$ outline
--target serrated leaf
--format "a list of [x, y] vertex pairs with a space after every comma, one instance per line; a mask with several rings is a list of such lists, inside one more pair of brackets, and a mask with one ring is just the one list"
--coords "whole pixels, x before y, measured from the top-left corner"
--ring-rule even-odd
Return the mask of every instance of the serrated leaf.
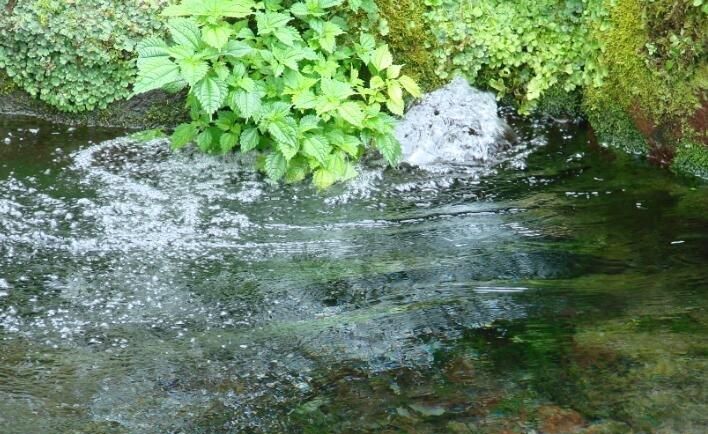
[[324, 168], [321, 168], [314, 172], [313, 177], [313, 183], [317, 188], [321, 189], [325, 189], [333, 185], [336, 181], [336, 176]]
[[380, 76], [376, 75], [372, 77], [370, 81], [370, 85], [371, 89], [377, 89], [385, 87], [386, 83], [385, 82]]
[[349, 101], [342, 104], [337, 108], [337, 113], [346, 121], [353, 125], [361, 128], [363, 126], [362, 124], [365, 118], [365, 114], [358, 103]]
[[251, 92], [239, 89], [233, 92], [232, 91], [230, 105], [238, 109], [242, 117], [246, 119], [257, 117], [262, 107], [261, 95], [256, 91]]
[[175, 45], [168, 48], [167, 51], [170, 56], [174, 57], [178, 61], [194, 56], [195, 50], [193, 46], [189, 45]]
[[338, 100], [344, 100], [348, 98], [355, 93], [351, 86], [347, 83], [340, 81], [328, 78], [322, 78], [320, 83], [322, 92], [325, 96]]
[[305, 90], [296, 94], [292, 96], [292, 101], [295, 107], [299, 109], [304, 110], [315, 108], [317, 104], [317, 98], [311, 90]]
[[300, 134], [319, 128], [319, 124], [320, 120], [317, 116], [313, 115], [306, 115], [301, 118], [299, 122], [298, 130]]
[[182, 77], [187, 81], [190, 86], [194, 86], [194, 84], [205, 77], [209, 70], [209, 65], [204, 61], [193, 58], [188, 58], [179, 62], [180, 69]]
[[383, 71], [393, 64], [393, 58], [387, 45], [380, 45], [374, 52], [371, 60], [374, 67], [379, 71]]
[[207, 26], [202, 29], [202, 37], [203, 41], [212, 47], [219, 49], [223, 48], [228, 42], [231, 35], [232, 35], [233, 31], [229, 25], [225, 24], [219, 25], [211, 25]]
[[419, 86], [414, 79], [406, 75], [402, 75], [398, 81], [409, 94], [416, 98], [420, 98], [422, 95], [422, 93]]
[[338, 180], [343, 179], [346, 173], [347, 169], [347, 164], [343, 154], [340, 152], [336, 152], [329, 155], [325, 166], [327, 170], [333, 174]]
[[258, 33], [260, 35], [266, 35], [274, 33], [277, 29], [285, 27], [292, 19], [291, 15], [275, 12], [267, 12], [263, 13], [259, 13], [256, 18]]
[[374, 137], [374, 142], [375, 146], [381, 153], [386, 160], [392, 167], [397, 165], [401, 155], [401, 144], [391, 135], [379, 135]]
[[327, 158], [331, 151], [331, 148], [326, 138], [318, 135], [308, 137], [303, 141], [302, 152], [307, 156], [316, 159], [322, 165], [326, 165]]
[[287, 161], [284, 156], [277, 152], [273, 152], [266, 157], [265, 166], [265, 170], [266, 174], [271, 180], [276, 181], [280, 180], [285, 174], [287, 170]]
[[205, 112], [211, 115], [219, 109], [223, 104], [227, 95], [228, 87], [225, 82], [217, 77], [215, 77], [208, 75], [193, 86], [192, 92], [197, 98]]
[[186, 18], [171, 19], [167, 25], [168, 29], [173, 40], [178, 44], [188, 46], [196, 50], [201, 46], [201, 32], [197, 23], [195, 20]]
[[241, 58], [253, 53], [254, 49], [246, 43], [241, 41], [231, 40], [225, 45], [224, 52], [225, 55], [237, 58]]
[[227, 131], [231, 130], [238, 120], [236, 114], [230, 111], [223, 111], [218, 113], [219, 115], [217, 119], [214, 123], [215, 126], [223, 131]]
[[197, 140], [196, 138], [197, 146], [204, 152], [208, 152], [211, 148], [213, 140], [213, 136], [210, 130], [207, 129], [197, 135]]
[[288, 151], [284, 155], [291, 158], [295, 154], [299, 148], [299, 143], [297, 137], [297, 125], [294, 119], [290, 118], [283, 119], [278, 119], [269, 123], [267, 129], [271, 136], [280, 144], [282, 144], [287, 147]]
[[189, 143], [194, 140], [197, 134], [197, 129], [195, 125], [190, 123], [183, 123], [178, 126], [175, 130], [171, 136], [171, 147], [174, 149], [179, 149], [183, 147]]
[[162, 56], [158, 57], [153, 57], [145, 59], [141, 62], [133, 92], [137, 94], [160, 88], [172, 82], [179, 81], [180, 79], [179, 67], [167, 57]]
[[389, 98], [386, 104], [388, 109], [393, 113], [397, 115], [402, 116], [404, 112], [405, 107], [403, 99], [403, 95], [401, 86], [395, 82], [390, 82], [388, 88], [388, 94]]
[[222, 134], [220, 138], [220, 145], [222, 153], [226, 153], [234, 149], [238, 142], [240, 137], [236, 134], [231, 132], [227, 132]]
[[287, 26], [275, 30], [274, 35], [279, 41], [286, 45], [291, 47], [294, 46], [294, 42], [300, 39], [300, 34], [298, 30], [291, 26]]
[[285, 177], [286, 182], [291, 183], [299, 182], [303, 180], [307, 176], [309, 169], [307, 162], [300, 158], [295, 158], [289, 162]]
[[164, 56], [168, 55], [167, 50], [168, 46], [166, 42], [160, 38], [156, 37], [149, 37], [139, 42], [136, 47], [136, 51], [141, 58], [146, 58]]
[[260, 139], [260, 135], [256, 127], [252, 127], [244, 130], [242, 133], [240, 138], [241, 150], [244, 153], [256, 148], [258, 146]]

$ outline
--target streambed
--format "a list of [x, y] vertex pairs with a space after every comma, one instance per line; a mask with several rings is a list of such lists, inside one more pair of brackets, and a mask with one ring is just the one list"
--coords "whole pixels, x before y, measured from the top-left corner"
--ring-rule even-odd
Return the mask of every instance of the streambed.
[[521, 121], [507, 114], [519, 143], [493, 166], [427, 171], [406, 167], [395, 171], [367, 161], [358, 180], [320, 193], [308, 185], [270, 185], [243, 161], [169, 152], [164, 142], [121, 139], [125, 131], [69, 128], [22, 117], [0, 117], [0, 432], [11, 434], [48, 433], [353, 433], [650, 432], [701, 433], [707, 424], [708, 186], [697, 181], [680, 179], [636, 161], [623, 160], [593, 142], [585, 125]]

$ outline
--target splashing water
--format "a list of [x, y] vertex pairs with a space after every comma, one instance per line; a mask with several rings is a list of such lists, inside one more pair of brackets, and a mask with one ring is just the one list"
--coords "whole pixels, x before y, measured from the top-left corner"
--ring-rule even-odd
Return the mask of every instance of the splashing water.
[[453, 164], [471, 167], [489, 167], [502, 161], [511, 146], [510, 140], [513, 135], [511, 128], [497, 114], [497, 105], [494, 95], [471, 87], [465, 79], [457, 77], [448, 85], [427, 95], [406, 114], [405, 118], [396, 128], [396, 137], [402, 143], [403, 160], [409, 164], [430, 170], [446, 170]]
[[[541, 123], [520, 127], [517, 143], [498, 142], [504, 134], [492, 99], [468, 89], [478, 99], [479, 121], [486, 115], [494, 127], [478, 124], [479, 139], [449, 146], [470, 148], [458, 153], [443, 152], [421, 169], [386, 170], [374, 164], [363, 165], [361, 178], [321, 193], [308, 185], [271, 185], [240, 157], [217, 158], [188, 152], [172, 154], [163, 140], [141, 143], [122, 138], [87, 143], [89, 131], [71, 131], [48, 124], [31, 133], [25, 126], [39, 123], [19, 118], [0, 123], [11, 143], [0, 145], [0, 423], [9, 434], [58, 433], [253, 432], [260, 433], [301, 432], [312, 424], [319, 408], [329, 408], [333, 418], [322, 421], [328, 432], [351, 432], [343, 421], [363, 422], [344, 410], [332, 410], [339, 401], [373, 420], [412, 420], [405, 412], [428, 414], [432, 432], [448, 429], [436, 414], [470, 416], [451, 403], [430, 404], [447, 393], [428, 390], [452, 375], [445, 355], [462, 351], [476, 373], [449, 382], [470, 386], [468, 401], [492, 386], [511, 394], [504, 380], [484, 370], [490, 363], [479, 348], [465, 346], [495, 332], [500, 324], [531, 324], [541, 311], [564, 312], [574, 305], [571, 293], [542, 296], [542, 289], [600, 272], [613, 275], [645, 265], [636, 253], [652, 251], [621, 237], [603, 251], [592, 250], [599, 240], [615, 235], [611, 228], [597, 224], [611, 219], [582, 210], [596, 203], [602, 210], [622, 195], [620, 184], [603, 183], [602, 196], [594, 178], [610, 179], [608, 173], [584, 175], [588, 161], [578, 149], [545, 150], [550, 127]], [[701, 236], [692, 236], [687, 222], [684, 244], [673, 246], [694, 255], [666, 255], [679, 271], [700, 257]], [[579, 225], [555, 218], [572, 206], [589, 220]], [[686, 300], [694, 300], [691, 290], [703, 276], [686, 275], [682, 286]], [[386, 414], [366, 409], [353, 396], [363, 394]], [[579, 309], [595, 309], [595, 298], [584, 294]], [[439, 94], [419, 107], [445, 107]], [[520, 171], [535, 154], [544, 164]], [[583, 247], [574, 250], [563, 246], [574, 236]], [[607, 231], [582, 239], [587, 227]], [[457, 133], [439, 136], [452, 141], [465, 139]], [[459, 119], [449, 126], [459, 132], [465, 123]], [[408, 386], [403, 382], [407, 372], [416, 379]], [[644, 197], [645, 208], [659, 205]]]

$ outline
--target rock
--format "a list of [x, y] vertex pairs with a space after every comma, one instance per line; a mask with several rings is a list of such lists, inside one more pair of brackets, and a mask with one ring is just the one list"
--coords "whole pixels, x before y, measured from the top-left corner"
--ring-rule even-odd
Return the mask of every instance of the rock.
[[440, 165], [450, 164], [471, 165], [490, 165], [496, 162], [500, 152], [510, 147], [511, 128], [498, 116], [495, 95], [472, 88], [464, 78], [457, 78], [448, 85], [425, 96], [420, 103], [411, 108], [396, 128], [396, 137], [402, 143], [403, 161], [422, 168], [434, 168]]
[[566, 409], [556, 406], [549, 405], [540, 407], [538, 411], [540, 431], [545, 434], [565, 434], [578, 432], [587, 424], [582, 416], [577, 412], [571, 409]]

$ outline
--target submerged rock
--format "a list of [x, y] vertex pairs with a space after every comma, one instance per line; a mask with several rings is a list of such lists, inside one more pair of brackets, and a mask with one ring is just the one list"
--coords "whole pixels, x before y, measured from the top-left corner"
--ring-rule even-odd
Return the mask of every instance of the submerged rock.
[[498, 116], [496, 100], [493, 94], [475, 89], [464, 79], [458, 77], [446, 86], [425, 96], [419, 104], [411, 108], [396, 130], [396, 136], [402, 145], [404, 162], [423, 168], [435, 168], [441, 165], [452, 164], [479, 166], [487, 166], [498, 162], [500, 153], [509, 148], [513, 133], [505, 121]]

